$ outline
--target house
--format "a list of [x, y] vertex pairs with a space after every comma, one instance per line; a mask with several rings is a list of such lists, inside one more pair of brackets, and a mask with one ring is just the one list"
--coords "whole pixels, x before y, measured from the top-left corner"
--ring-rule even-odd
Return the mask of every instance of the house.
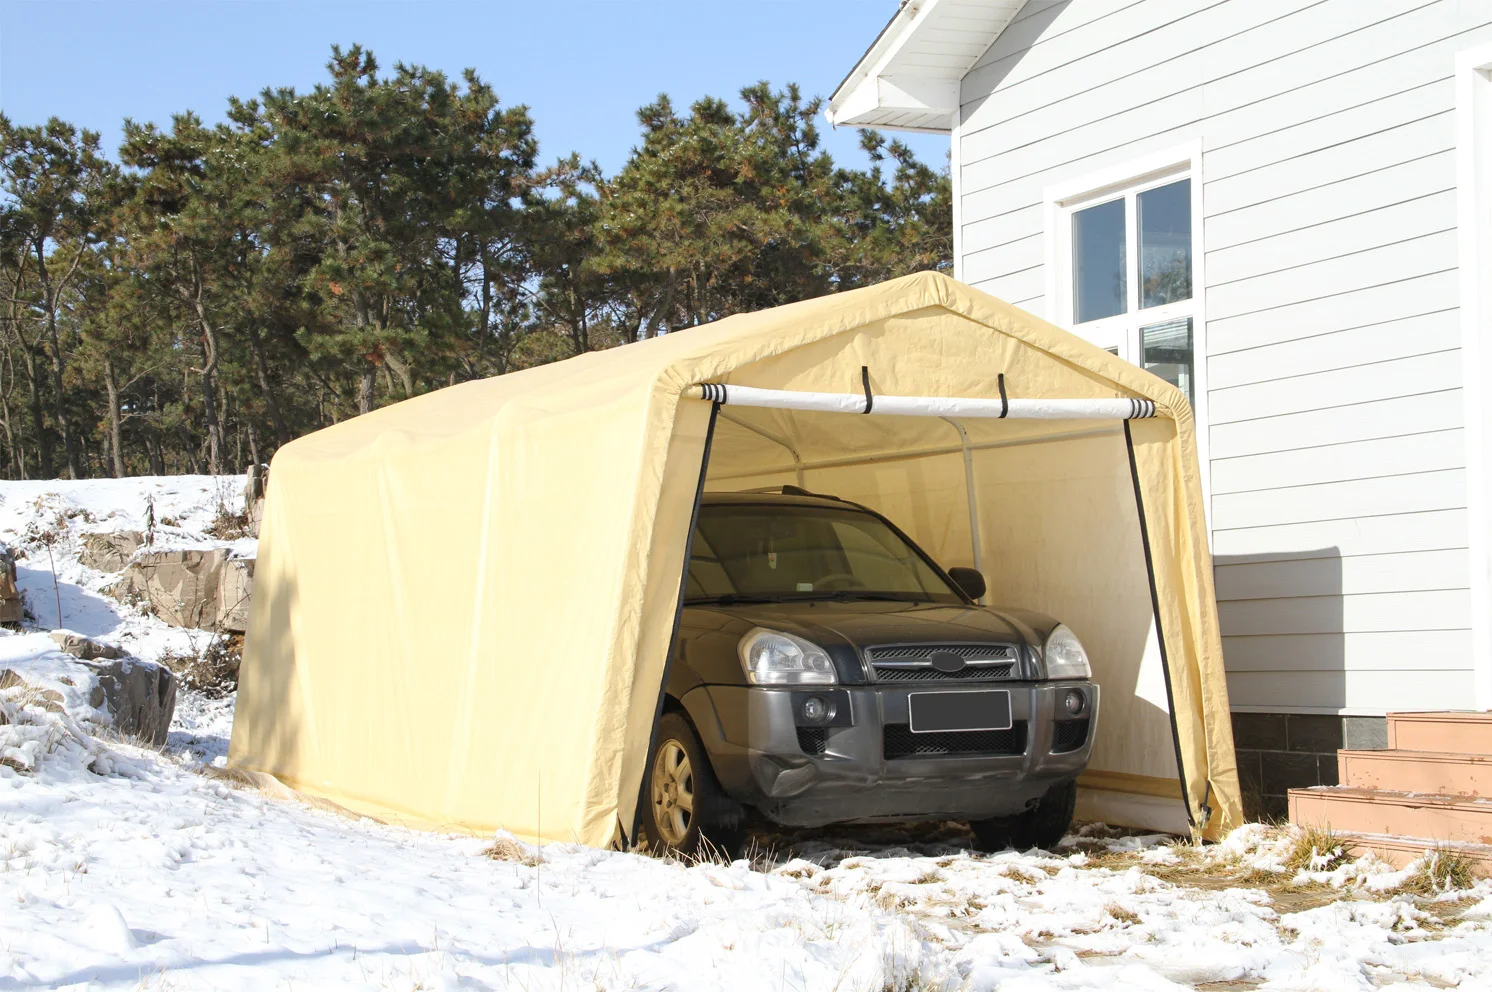
[[1492, 709], [1492, 638], [1488, 404], [1492, 402], [1492, 43], [1492, 2], [1468, 0], [907, 0], [833, 95], [826, 114], [834, 125], [950, 134], [956, 277], [1069, 329], [1179, 385], [1194, 401], [1240, 774], [1253, 813], [1283, 815], [1287, 788], [1337, 782], [1339, 747], [1383, 747], [1392, 710]]

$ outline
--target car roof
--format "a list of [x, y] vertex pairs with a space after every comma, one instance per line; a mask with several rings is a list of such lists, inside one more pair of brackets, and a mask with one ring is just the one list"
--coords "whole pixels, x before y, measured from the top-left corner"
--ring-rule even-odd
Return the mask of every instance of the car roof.
[[702, 496], [701, 505], [759, 505], [815, 507], [845, 509], [867, 512], [863, 507], [836, 497], [809, 493], [802, 491], [785, 493], [775, 488], [773, 490], [732, 492], [706, 491]]

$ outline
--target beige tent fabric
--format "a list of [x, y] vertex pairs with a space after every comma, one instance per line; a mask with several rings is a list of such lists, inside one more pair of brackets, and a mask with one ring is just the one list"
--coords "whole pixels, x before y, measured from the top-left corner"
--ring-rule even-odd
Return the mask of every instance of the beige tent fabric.
[[994, 599], [1062, 617], [1088, 645], [1104, 695], [1092, 768], [1107, 787], [1160, 796], [1175, 788], [1179, 753], [1190, 815], [1211, 833], [1242, 820], [1192, 425], [1185, 398], [1170, 385], [1031, 315], [938, 274], [924, 273], [861, 290], [736, 317], [658, 339], [422, 396], [310, 435], [282, 448], [273, 463], [229, 762], [374, 816], [419, 826], [481, 831], [502, 827], [527, 838], [611, 845], [632, 825], [678, 603], [688, 521], [699, 483], [712, 407], [681, 393], [699, 382], [832, 392], [858, 392], [861, 365], [879, 394], [996, 397], [999, 372], [1015, 397], [1142, 397], [1157, 401], [1158, 419], [1130, 422], [1163, 636], [1158, 639], [1123, 425], [1097, 421], [967, 421], [968, 455], [956, 426], [938, 418], [849, 415], [721, 407], [711, 441], [707, 488], [732, 489], [791, 482], [865, 502], [893, 518], [945, 565], [974, 564], [967, 481], [974, 478], [982, 562]]

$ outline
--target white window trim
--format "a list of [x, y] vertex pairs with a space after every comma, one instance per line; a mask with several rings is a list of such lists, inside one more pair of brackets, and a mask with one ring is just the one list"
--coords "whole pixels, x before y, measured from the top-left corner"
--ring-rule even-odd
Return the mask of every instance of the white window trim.
[[955, 101], [950, 132], [950, 156], [949, 161], [952, 207], [952, 235], [953, 275], [956, 280], [962, 281], [964, 268], [963, 249], [963, 214], [961, 173], [962, 169], [961, 148], [961, 83], [959, 83], [960, 99]]
[[[1045, 222], [1044, 259], [1046, 310], [1050, 321], [1090, 341], [1095, 330], [1107, 331], [1120, 322], [1146, 324], [1161, 322], [1184, 310], [1193, 317], [1193, 407], [1209, 546], [1211, 542], [1211, 484], [1208, 397], [1206, 297], [1202, 143], [1200, 139], [1047, 186], [1043, 193]], [[1101, 201], [1138, 187], [1157, 186], [1183, 178], [1191, 179], [1193, 298], [1186, 303], [1147, 308], [1142, 322], [1137, 320], [1138, 311], [1077, 325], [1072, 320], [1070, 213], [1078, 206]], [[1133, 223], [1126, 224], [1127, 235], [1132, 241], [1138, 237]], [[1131, 258], [1138, 258], [1131, 245]]]
[[1479, 710], [1492, 709], [1492, 501], [1492, 482], [1490, 478], [1492, 454], [1492, 348], [1492, 196], [1492, 43], [1458, 52], [1455, 69], [1456, 121], [1457, 208], [1466, 442], [1467, 446], [1468, 521], [1474, 697], [1473, 704]]

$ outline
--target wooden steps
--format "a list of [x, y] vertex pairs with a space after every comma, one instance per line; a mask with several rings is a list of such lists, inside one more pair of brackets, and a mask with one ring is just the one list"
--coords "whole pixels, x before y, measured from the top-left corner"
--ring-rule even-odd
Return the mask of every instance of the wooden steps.
[[1461, 752], [1492, 757], [1492, 714], [1472, 711], [1450, 711], [1422, 713], [1387, 713], [1387, 748], [1391, 750], [1446, 752]]
[[1381, 750], [1339, 750], [1338, 755], [1339, 782], [1358, 787], [1394, 791], [1492, 797], [1492, 756], [1456, 752]]
[[1406, 867], [1432, 850], [1450, 851], [1472, 862], [1476, 871], [1480, 874], [1492, 877], [1492, 846], [1444, 842], [1431, 844], [1419, 839], [1371, 834], [1340, 834], [1351, 852], [1358, 856], [1370, 852], [1387, 863], [1397, 868]]
[[1410, 793], [1346, 786], [1290, 790], [1291, 822], [1329, 826], [1336, 831], [1350, 833], [1367, 833], [1420, 838], [1430, 842], [1447, 841], [1492, 845], [1492, 799]]
[[1339, 786], [1289, 790], [1290, 820], [1296, 824], [1325, 826], [1349, 839], [1357, 851], [1370, 850], [1391, 863], [1403, 866], [1432, 848], [1448, 849], [1467, 858], [1483, 874], [1492, 875], [1492, 713], [1441, 712], [1388, 714], [1388, 750], [1343, 750], [1338, 752]]

